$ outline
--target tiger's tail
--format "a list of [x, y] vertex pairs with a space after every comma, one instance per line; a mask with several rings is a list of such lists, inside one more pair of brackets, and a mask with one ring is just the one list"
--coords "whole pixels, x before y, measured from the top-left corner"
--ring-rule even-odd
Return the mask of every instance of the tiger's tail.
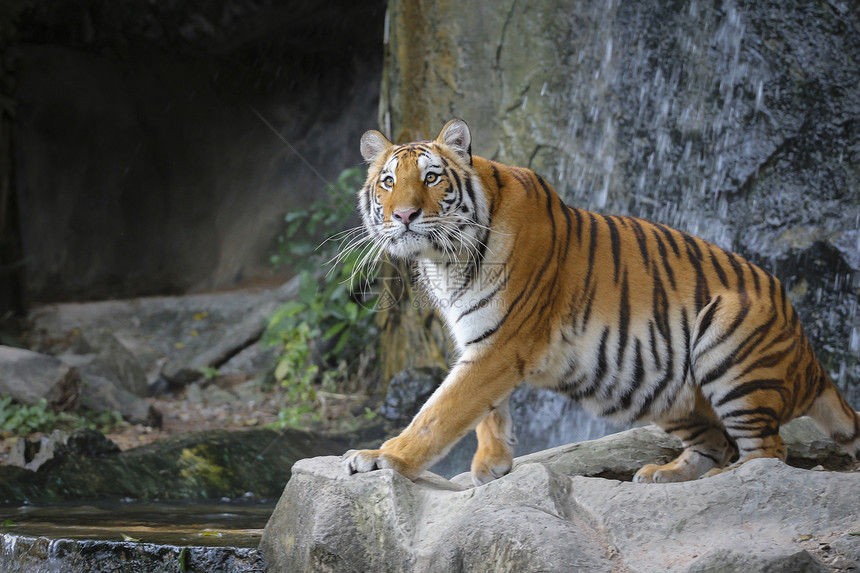
[[809, 409], [808, 414], [843, 450], [854, 456], [855, 460], [860, 461], [860, 415], [852, 408], [841, 394], [831, 379], [825, 374], [824, 387]]

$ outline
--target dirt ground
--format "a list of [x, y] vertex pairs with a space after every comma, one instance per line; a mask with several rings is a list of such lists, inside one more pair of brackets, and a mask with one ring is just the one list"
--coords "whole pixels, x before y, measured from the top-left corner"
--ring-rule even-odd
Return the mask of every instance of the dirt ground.
[[[278, 404], [275, 396], [268, 398], [261, 392], [259, 400], [216, 400], [210, 401], [197, 399], [193, 390], [186, 389], [180, 392], [146, 400], [162, 415], [162, 424], [160, 428], [124, 423], [105, 435], [122, 449], [125, 450], [184, 433], [215, 429], [237, 430], [265, 426], [278, 420]], [[205, 395], [205, 389], [198, 392]]]

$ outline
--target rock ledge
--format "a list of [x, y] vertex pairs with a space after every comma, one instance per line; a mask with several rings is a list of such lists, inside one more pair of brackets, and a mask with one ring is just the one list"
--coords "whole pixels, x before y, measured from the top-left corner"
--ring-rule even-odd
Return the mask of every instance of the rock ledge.
[[[768, 459], [751, 461], [738, 469], [707, 479], [678, 484], [639, 484], [591, 475], [630, 475], [644, 461], [670, 458], [679, 444], [655, 428], [646, 427], [518, 458], [510, 475], [482, 487], [472, 488], [467, 474], [448, 480], [427, 472], [414, 483], [390, 470], [346, 476], [337, 457], [308, 458], [293, 465], [293, 475], [263, 535], [261, 549], [269, 571], [307, 570], [338, 571], [642, 571], [831, 571], [860, 557], [860, 552], [860, 509], [860, 472], [810, 471]], [[810, 421], [802, 419], [784, 429], [791, 455], [801, 456], [803, 465], [833, 457], [831, 447], [819, 439]]]

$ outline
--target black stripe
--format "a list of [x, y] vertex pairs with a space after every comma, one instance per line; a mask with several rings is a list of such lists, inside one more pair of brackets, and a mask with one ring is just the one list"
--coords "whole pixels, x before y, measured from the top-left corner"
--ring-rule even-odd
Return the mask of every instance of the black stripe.
[[454, 180], [454, 189], [460, 196], [462, 193], [462, 182], [458, 174], [456, 169], [450, 169], [449, 172]]
[[617, 284], [619, 280], [619, 276], [621, 261], [621, 249], [619, 232], [613, 218], [614, 217], [601, 215], [609, 228], [611, 243], [611, 248], [614, 265], [614, 282]]
[[531, 190], [527, 184], [527, 182], [525, 178], [518, 168], [511, 168], [509, 172], [517, 181], [520, 185], [526, 192], [527, 195], [529, 195]]
[[683, 239], [688, 249], [688, 257], [689, 255], [689, 250], [692, 249], [695, 255], [695, 258], [700, 261], [703, 259], [703, 255], [696, 238], [686, 233], [681, 233]]
[[[771, 329], [778, 319], [777, 314], [773, 313], [770, 317], [767, 322], [756, 327], [738, 347], [736, 351], [738, 364], [744, 362], [747, 358], [763, 341], [770, 333]], [[790, 336], [787, 332], [782, 336]]]
[[652, 358], [656, 369], [662, 369], [662, 360], [660, 356], [658, 351], [655, 330], [656, 325], [653, 319], [649, 321], [648, 329], [649, 331], [649, 346], [650, 344]]
[[[708, 284], [701, 265], [701, 252], [693, 240], [686, 242], [687, 255], [690, 262], [694, 268], [696, 275], [695, 302], [694, 314], [698, 314], [710, 298]], [[685, 240], [691, 237], [685, 234]]]
[[690, 372], [691, 352], [690, 327], [686, 309], [682, 307], [682, 333], [684, 337], [684, 360], [682, 368], [682, 376], [685, 380]]
[[786, 394], [788, 391], [783, 381], [778, 379], [761, 379], [744, 382], [735, 386], [713, 406], [716, 408], [724, 405], [729, 402], [736, 400], [755, 392], [762, 391], [775, 391], [779, 393], [785, 405], [786, 399]]
[[[670, 245], [676, 256], [680, 256], [680, 252], [679, 247], [674, 238], [673, 234], [673, 230], [668, 228], [661, 224], [657, 223], [651, 223], [663, 233]], [[674, 233], [681, 233], [674, 230]]]
[[[775, 422], [779, 420], [779, 417], [776, 411], [769, 407], [760, 407], [749, 409], [742, 409], [731, 411], [720, 417], [724, 420], [744, 416], [757, 415], [764, 417], [759, 419], [765, 423]], [[748, 420], [745, 422], [749, 428], [750, 426], [756, 422]], [[731, 425], [736, 428], [740, 427], [736, 422]], [[726, 425], [727, 429], [729, 426], [727, 423]]]
[[[659, 397], [674, 378], [674, 367], [675, 357], [672, 342], [671, 329], [666, 334], [666, 346], [667, 350], [666, 367], [663, 377], [652, 387], [651, 392], [640, 407], [633, 419], [634, 420], [640, 420], [644, 415], [648, 413], [653, 402]], [[684, 310], [681, 318], [686, 322], [686, 313]]]
[[582, 217], [580, 210], [569, 206], [565, 206], [570, 210], [571, 210], [576, 218], [577, 230], [576, 228], [578, 244], [582, 244], [582, 228], [583, 224]]
[[508, 274], [501, 283], [496, 286], [490, 293], [459, 315], [455, 322], [457, 322], [465, 316], [486, 306], [495, 295], [504, 288], [509, 278]]
[[608, 338], [610, 331], [609, 327], [605, 327], [602, 334], [598, 354], [598, 359], [597, 368], [595, 372], [594, 381], [595, 385], [599, 385], [605, 376], [608, 369], [608, 360], [606, 354], [606, 349]]
[[[664, 243], [656, 230], [652, 230], [656, 240], [660, 257], [665, 271], [673, 290], [676, 290], [676, 286], [674, 276], [674, 272], [668, 260], [667, 253]], [[655, 269], [655, 276], [656, 274], [656, 267]]]
[[627, 218], [633, 228], [634, 234], [636, 238], [646, 270], [649, 266], [649, 258], [647, 246], [647, 238], [639, 222], [634, 218]]
[[775, 297], [776, 293], [776, 283], [775, 278], [771, 273], [766, 273], [768, 280], [769, 284], [768, 289], [769, 287], [769, 299], [772, 303], [772, 304], [775, 309], [776, 303]]
[[753, 278], [754, 287], [756, 294], [760, 294], [760, 290], [759, 271], [753, 264], [748, 261], [745, 261], [748, 267]]
[[655, 272], [652, 299], [653, 303], [652, 310], [652, 315], [659, 331], [664, 340], [670, 336], [669, 303], [668, 297], [660, 277]]
[[477, 206], [475, 195], [472, 182], [470, 177], [465, 177], [465, 188], [466, 192], [469, 197], [470, 201], [473, 206]]
[[581, 332], [584, 332], [589, 321], [592, 309], [593, 304], [596, 294], [596, 285], [593, 285], [590, 290], [586, 301], [582, 319]]
[[621, 287], [619, 315], [619, 338], [616, 362], [619, 370], [622, 368], [624, 357], [626, 351], [629, 332], [631, 308], [630, 307], [628, 276], [627, 270], [625, 269]]
[[718, 276], [719, 279], [723, 286], [727, 288], [729, 286], [727, 276], [724, 270], [718, 261], [710, 245], [707, 245], [707, 247], [713, 267]]
[[498, 169], [494, 163], [490, 163], [490, 166], [492, 170], [492, 174], [495, 181], [498, 189], [502, 189], [503, 185], [500, 178]]
[[597, 223], [594, 214], [588, 212], [588, 216], [590, 221], [590, 237], [588, 261], [588, 267], [585, 282], [585, 288], [588, 288], [590, 284], [593, 270], [595, 253], [597, 244]]
[[641, 386], [645, 376], [645, 372], [640, 340], [637, 337], [634, 344], [634, 365], [633, 378], [631, 384], [625, 391], [620, 400], [614, 405], [609, 408], [602, 411], [600, 415], [608, 416], [613, 414], [620, 410], [627, 410], [631, 405], [633, 398], [637, 391]]
[[721, 464], [723, 460], [717, 457], [699, 449], [695, 448], [690, 450], [701, 456], [707, 458], [711, 460], [716, 464]]
[[698, 345], [698, 344], [702, 339], [703, 335], [711, 325], [715, 312], [721, 301], [722, 296], [717, 295], [709, 304], [699, 323], [700, 324], [699, 328], [698, 337], [695, 345], [694, 346], [694, 352]]
[[736, 289], [738, 292], [745, 293], [746, 289], [743, 267], [739, 263], [735, 254], [727, 251], [723, 251], [730, 263], [736, 275], [737, 285]]
[[487, 330], [476, 338], [472, 340], [467, 342], [466, 345], [474, 344], [480, 342], [484, 340], [495, 333], [501, 325], [504, 320], [503, 320], [495, 326]]
[[610, 329], [605, 327], [602, 334], [600, 344], [598, 349], [597, 366], [588, 386], [578, 391], [574, 395], [574, 399], [580, 399], [588, 397], [596, 393], [608, 369], [608, 361], [606, 355], [606, 348]]
[[[796, 348], [796, 341], [792, 341], [790, 345], [778, 351], [767, 354], [759, 358], [745, 368], [737, 377], [741, 378], [753, 371], [760, 368], [767, 368], [775, 366], [781, 363], [791, 354], [795, 352]], [[792, 361], [792, 368], [788, 368], [788, 372], [792, 372], [796, 369], [799, 358], [799, 356]], [[774, 344], [768, 344], [769, 347]]]
[[[704, 386], [716, 380], [726, 373], [731, 366], [742, 363], [745, 359], [758, 345], [767, 334], [776, 319], [776, 315], [774, 312], [768, 322], [758, 326], [739, 344], [735, 348], [732, 352], [725, 354], [723, 360], [697, 381], [700, 386]], [[748, 345], [750, 346], [742, 353], [742, 350]]]
[[[740, 311], [726, 330], [720, 333], [719, 337], [714, 339], [708, 347], [701, 350], [701, 354], [707, 352], [726, 341], [730, 338], [743, 322], [751, 309], [751, 305], [744, 298], [743, 303]], [[698, 343], [701, 339], [701, 331], [696, 346], [698, 348]]]

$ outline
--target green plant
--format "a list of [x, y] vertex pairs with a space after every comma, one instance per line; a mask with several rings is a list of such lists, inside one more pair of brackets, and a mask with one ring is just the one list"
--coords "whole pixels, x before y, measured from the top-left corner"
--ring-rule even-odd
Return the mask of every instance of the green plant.
[[107, 431], [122, 423], [122, 416], [117, 411], [99, 411], [82, 408], [78, 410], [69, 412], [56, 412], [50, 409], [44, 398], [35, 404], [31, 405], [17, 403], [8, 395], [0, 395], [0, 435], [8, 436], [13, 435], [21, 436], [39, 432], [49, 432], [55, 429], [67, 429], [88, 428]]
[[205, 380], [212, 380], [220, 375], [219, 369], [214, 367], [209, 366], [205, 366], [199, 369], [201, 374]]
[[337, 246], [334, 241], [327, 240], [318, 247], [313, 239], [323, 233], [328, 237], [343, 229], [355, 211], [355, 196], [363, 181], [363, 170], [357, 166], [343, 170], [335, 183], [326, 185], [324, 198], [312, 202], [309, 208], [292, 210], [285, 215], [286, 232], [278, 238], [278, 252], [270, 258], [275, 267], [289, 266], [294, 269], [307, 271], [320, 268], [320, 264], [330, 259]]
[[[316, 248], [309, 237], [317, 236], [320, 232], [337, 237], [354, 213], [355, 193], [362, 183], [363, 175], [359, 167], [343, 170], [336, 183], [326, 187], [326, 197], [313, 203], [309, 208], [292, 211], [286, 215], [287, 230], [279, 240], [279, 252], [271, 258], [276, 266], [289, 265], [300, 273], [297, 299], [281, 305], [270, 318], [264, 340], [280, 346], [281, 350], [274, 372], [275, 379], [285, 389], [288, 406], [281, 410], [276, 426], [295, 426], [308, 419], [317, 419], [315, 386], [333, 387], [344, 377], [351, 376], [349, 364], [361, 362], [357, 358], [367, 350], [368, 335], [373, 335], [376, 329], [372, 316], [372, 305], [362, 299], [355, 286], [359, 280], [367, 280], [366, 276], [356, 272], [359, 256], [358, 251], [339, 258], [339, 244], [334, 240], [327, 240]], [[322, 283], [316, 271], [336, 259], [338, 264]], [[352, 231], [345, 231], [340, 236], [349, 238]]]

